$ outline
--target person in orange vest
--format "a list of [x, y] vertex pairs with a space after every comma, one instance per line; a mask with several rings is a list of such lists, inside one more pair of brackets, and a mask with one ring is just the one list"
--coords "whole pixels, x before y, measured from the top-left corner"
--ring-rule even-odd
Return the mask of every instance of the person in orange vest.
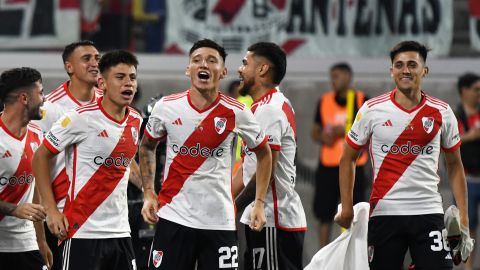
[[[330, 80], [333, 89], [325, 93], [319, 100], [315, 115], [314, 122], [311, 134], [313, 141], [321, 145], [319, 160], [315, 183], [314, 212], [320, 223], [319, 233], [320, 237], [320, 246], [323, 247], [329, 243], [332, 222], [339, 202], [339, 164], [341, 155], [343, 151], [344, 139], [346, 133], [350, 128], [358, 110], [366, 100], [366, 96], [363, 92], [353, 89], [351, 86], [353, 75], [352, 69], [348, 63], [342, 62], [333, 65], [330, 69]], [[365, 179], [364, 166], [368, 159], [366, 152], [361, 154], [357, 163], [354, 193], [354, 202], [365, 201]]]

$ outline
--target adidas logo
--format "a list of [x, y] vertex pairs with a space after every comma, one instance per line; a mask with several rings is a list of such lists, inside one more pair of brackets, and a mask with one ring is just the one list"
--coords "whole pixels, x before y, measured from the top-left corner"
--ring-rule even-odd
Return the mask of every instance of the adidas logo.
[[183, 125], [183, 124], [180, 118], [177, 119], [173, 122], [171, 123], [174, 125]]
[[9, 150], [8, 150], [3, 154], [2, 158], [7, 158], [12, 157], [12, 156]]
[[96, 136], [101, 137], [108, 138], [109, 137], [107, 132], [105, 131], [107, 130], [104, 130]]
[[386, 121], [386, 122], [381, 125], [383, 126], [392, 126], [392, 122], [389, 120]]

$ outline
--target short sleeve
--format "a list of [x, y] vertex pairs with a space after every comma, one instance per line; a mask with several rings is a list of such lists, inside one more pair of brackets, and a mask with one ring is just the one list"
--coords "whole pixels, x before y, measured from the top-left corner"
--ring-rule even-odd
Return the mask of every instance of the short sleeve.
[[88, 121], [82, 117], [75, 111], [70, 111], [66, 113], [55, 122], [42, 143], [48, 148], [51, 153], [57, 154], [62, 151], [70, 145], [79, 142], [83, 140], [87, 137], [88, 127]]
[[239, 111], [236, 115], [236, 127], [235, 129], [247, 146], [250, 151], [254, 151], [266, 143], [267, 143], [267, 139], [264, 133], [259, 124], [249, 109], [245, 107], [242, 111]]
[[284, 134], [285, 125], [283, 124], [282, 117], [284, 113], [272, 106], [261, 106], [256, 112], [255, 117], [262, 128], [263, 128], [267, 138], [267, 142], [272, 150], [280, 151], [281, 147], [281, 142], [282, 134]]
[[145, 135], [148, 137], [153, 140], [159, 140], [161, 139], [166, 135], [165, 122], [162, 118], [163, 112], [162, 114], [164, 104], [163, 102], [163, 98], [157, 102], [154, 107], [146, 125], [145, 131]]
[[446, 152], [452, 152], [456, 150], [460, 147], [461, 143], [457, 120], [450, 106], [448, 106], [446, 110], [442, 113], [443, 115], [441, 133], [441, 145], [442, 149]]
[[372, 117], [374, 117], [366, 104], [364, 104], [360, 109], [356, 115], [355, 120], [346, 138], [347, 143], [353, 148], [358, 150], [367, 144], [370, 138], [372, 129], [371, 125], [371, 121]]

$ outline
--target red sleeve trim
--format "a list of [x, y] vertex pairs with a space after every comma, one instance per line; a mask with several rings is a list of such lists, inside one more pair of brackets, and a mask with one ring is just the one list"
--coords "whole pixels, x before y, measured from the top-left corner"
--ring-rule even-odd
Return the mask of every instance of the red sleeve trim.
[[363, 148], [364, 145], [359, 145], [354, 142], [347, 136], [345, 140], [350, 146], [356, 150], [361, 150], [359, 149]]
[[160, 141], [164, 136], [158, 138], [154, 138], [145, 128], [144, 134], [151, 140], [156, 141]]
[[43, 143], [48, 150], [52, 153], [56, 155], [57, 154], [61, 151], [59, 151], [47, 140], [49, 139], [44, 139], [46, 140], [43, 140]]
[[272, 150], [276, 151], [280, 151], [281, 150], [281, 146], [279, 145], [273, 144], [269, 144], [269, 145], [271, 149]]
[[260, 148], [263, 147], [267, 142], [268, 140], [266, 135], [264, 138], [264, 140], [256, 147], [249, 150], [255, 152]]
[[442, 146], [442, 150], [445, 152], [451, 153], [452, 152], [456, 151], [461, 145], [461, 141], [458, 142], [458, 143], [450, 148], [443, 148]]

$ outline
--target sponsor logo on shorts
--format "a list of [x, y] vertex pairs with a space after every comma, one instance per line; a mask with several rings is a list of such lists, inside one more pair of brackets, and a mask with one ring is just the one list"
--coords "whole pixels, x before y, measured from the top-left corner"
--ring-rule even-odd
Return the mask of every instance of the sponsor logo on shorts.
[[154, 267], [157, 268], [160, 266], [163, 258], [163, 251], [161, 251], [153, 250], [152, 255], [152, 259]]

